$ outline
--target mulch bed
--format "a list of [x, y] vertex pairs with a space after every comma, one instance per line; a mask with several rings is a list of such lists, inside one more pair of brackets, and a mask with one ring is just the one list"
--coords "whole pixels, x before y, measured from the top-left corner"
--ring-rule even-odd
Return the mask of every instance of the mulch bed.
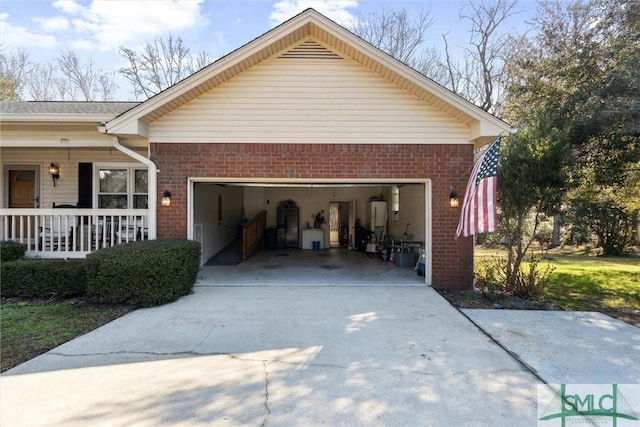
[[[511, 296], [498, 297], [494, 299], [485, 298], [482, 294], [471, 290], [458, 290], [443, 288], [434, 289], [456, 308], [495, 309], [528, 310], [545, 310], [568, 311], [564, 308], [542, 300], [538, 301], [530, 301]], [[613, 310], [605, 307], [593, 308], [593, 310], [625, 322], [640, 328], [640, 311], [628, 309]]]

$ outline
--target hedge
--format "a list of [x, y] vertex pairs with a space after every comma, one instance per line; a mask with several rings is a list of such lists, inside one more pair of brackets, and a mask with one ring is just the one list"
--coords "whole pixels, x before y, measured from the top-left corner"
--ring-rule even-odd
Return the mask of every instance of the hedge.
[[0, 241], [0, 261], [3, 263], [18, 260], [24, 257], [26, 250], [26, 245], [22, 244], [12, 241]]
[[3, 262], [0, 271], [2, 283], [0, 294], [4, 297], [39, 298], [64, 297], [73, 297], [85, 294], [87, 279], [84, 260], [59, 260], [25, 259], [8, 262]]
[[88, 255], [86, 267], [88, 279], [87, 286], [87, 296], [95, 302], [117, 304], [123, 303], [144, 306], [158, 305], [173, 301], [192, 292], [199, 271], [200, 245], [197, 241], [182, 240], [155, 240], [134, 242], [103, 249]]

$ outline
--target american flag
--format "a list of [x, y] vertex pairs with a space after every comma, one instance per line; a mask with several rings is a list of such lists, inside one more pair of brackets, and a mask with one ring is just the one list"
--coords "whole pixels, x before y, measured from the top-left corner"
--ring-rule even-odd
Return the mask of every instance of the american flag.
[[470, 176], [465, 193], [459, 223], [456, 232], [456, 238], [483, 233], [495, 232], [497, 228], [497, 214], [496, 210], [497, 188], [497, 172], [501, 139], [499, 136], [478, 160], [475, 165]]

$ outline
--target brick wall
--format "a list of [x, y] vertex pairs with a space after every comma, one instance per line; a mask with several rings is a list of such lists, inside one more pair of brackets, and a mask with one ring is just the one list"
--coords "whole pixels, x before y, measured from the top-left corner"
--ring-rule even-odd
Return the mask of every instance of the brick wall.
[[433, 215], [432, 221], [433, 237], [433, 286], [464, 288], [471, 286], [473, 267], [473, 250], [471, 237], [455, 241], [454, 237], [460, 210], [448, 207], [450, 186], [464, 174], [457, 184], [458, 195], [462, 196], [473, 157], [473, 147], [469, 145], [442, 145], [314, 144], [199, 144], [151, 143], [151, 157], [157, 164], [160, 171], [158, 178], [158, 201], [164, 189], [172, 192], [172, 205], [168, 208], [159, 207], [158, 224], [158, 238], [186, 237], [186, 203], [187, 177], [282, 178], [338, 179], [371, 178], [391, 181], [395, 178], [432, 179]]

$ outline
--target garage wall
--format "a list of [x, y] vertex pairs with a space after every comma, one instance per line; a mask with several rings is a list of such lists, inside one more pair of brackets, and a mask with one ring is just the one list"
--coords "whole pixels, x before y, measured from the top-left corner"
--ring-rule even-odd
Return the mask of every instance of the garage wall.
[[[202, 224], [203, 230], [203, 260], [206, 261], [230, 243], [234, 241], [238, 235], [238, 227], [242, 226], [243, 222], [242, 212], [243, 192], [241, 187], [223, 187], [218, 185], [205, 183], [196, 183], [194, 191], [194, 224]], [[219, 212], [220, 200], [222, 201], [222, 208]], [[174, 205], [172, 196], [172, 209]], [[163, 212], [159, 212], [161, 218]], [[185, 238], [184, 234], [180, 237]]]
[[243, 203], [245, 213], [245, 217], [249, 220], [253, 219], [257, 214], [266, 209], [265, 204], [265, 195], [264, 188], [258, 187], [244, 187], [243, 198], [244, 202]]
[[424, 216], [425, 208], [425, 189], [423, 185], [405, 185], [400, 187], [400, 209], [397, 222], [393, 220], [393, 212], [389, 212], [389, 234], [393, 236], [397, 239], [402, 239], [409, 223], [408, 234], [413, 234], [415, 241], [424, 241], [425, 231], [425, 220]]
[[276, 227], [276, 212], [279, 201], [291, 200], [295, 201], [300, 210], [300, 229], [306, 228], [308, 221], [309, 227], [313, 227], [313, 216], [323, 209], [326, 223], [323, 228], [325, 229], [324, 242], [324, 247], [329, 247], [329, 205], [331, 201], [343, 201], [356, 200], [356, 218], [360, 218], [362, 226], [366, 225], [367, 220], [366, 211], [366, 203], [370, 198], [379, 196], [383, 191], [383, 187], [316, 187], [310, 188], [306, 187], [286, 188], [273, 187], [265, 189], [265, 201], [269, 199], [269, 203], [264, 206], [268, 213], [267, 218], [267, 227]]
[[[169, 210], [160, 210], [158, 218], [158, 237], [185, 237], [187, 233], [187, 178], [207, 177], [244, 179], [248, 178], [289, 180], [310, 179], [318, 180], [329, 179], [376, 179], [391, 182], [397, 179], [413, 179], [423, 182], [431, 179], [432, 195], [432, 285], [459, 288], [470, 288], [473, 276], [473, 238], [454, 240], [460, 209], [449, 208], [450, 185], [457, 182], [466, 182], [473, 159], [473, 145], [451, 144], [426, 145], [364, 144], [194, 144], [152, 143], [150, 149], [152, 158], [160, 168], [158, 187], [172, 191], [172, 205]], [[303, 218], [310, 217], [310, 212], [303, 212]], [[361, 218], [365, 217], [363, 213], [359, 212]]]

